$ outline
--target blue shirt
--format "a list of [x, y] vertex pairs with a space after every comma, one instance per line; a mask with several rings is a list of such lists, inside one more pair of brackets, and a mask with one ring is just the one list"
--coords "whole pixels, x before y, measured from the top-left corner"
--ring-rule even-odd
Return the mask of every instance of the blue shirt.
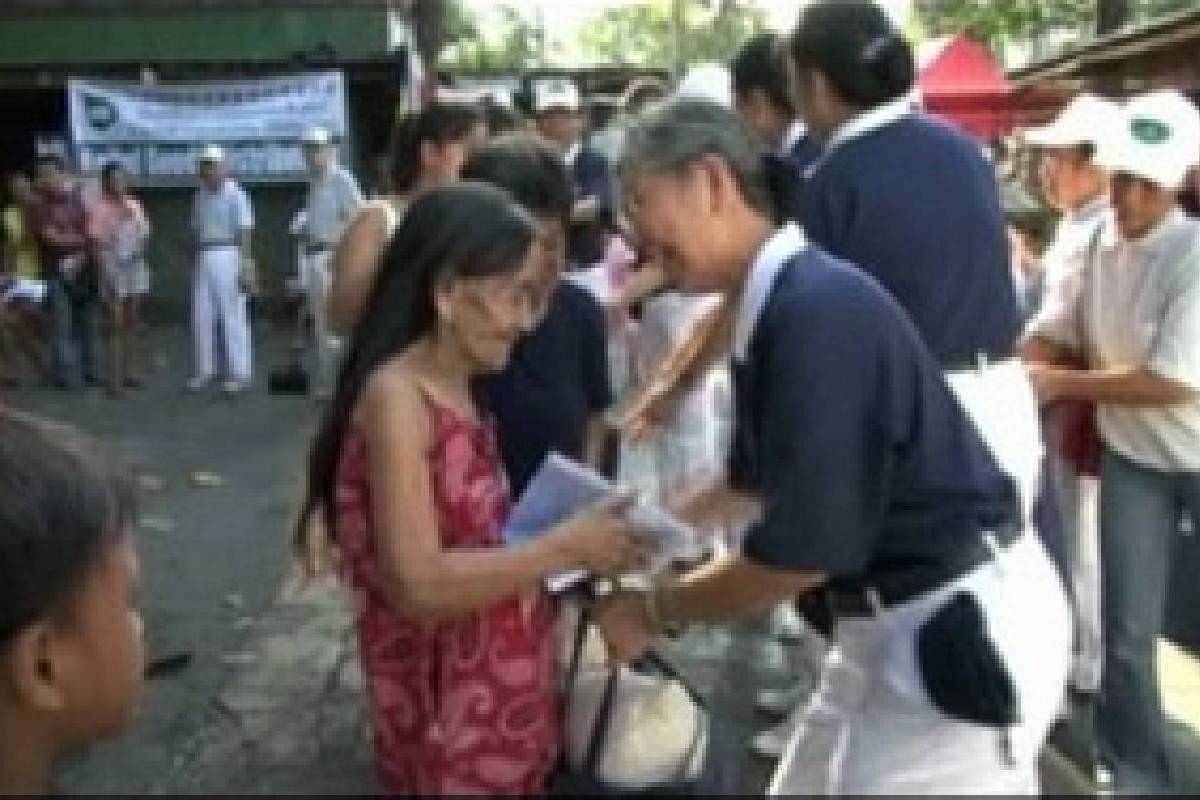
[[830, 253], [851, 262], [875, 277], [909, 314], [929, 349], [946, 366], [970, 363], [980, 352], [997, 358], [1010, 355], [1020, 329], [1009, 264], [1009, 251], [996, 178], [976, 143], [947, 125], [921, 114], [907, 114], [897, 120], [830, 146], [802, 186], [800, 216], [810, 238]]
[[[776, 569], [820, 572], [836, 578], [864, 579], [888, 570], [913, 565], [945, 566], [979, 541], [979, 533], [1010, 521], [1017, 512], [1015, 491], [946, 384], [941, 369], [898, 304], [871, 277], [809, 245], [775, 266], [778, 271], [764, 280], [750, 280], [738, 327], [742, 346], [735, 345], [735, 431], [729, 466], [730, 484], [763, 499], [765, 516], [748, 534], [743, 546], [746, 557]], [[759, 262], [756, 273], [770, 267]]]
[[580, 461], [584, 455], [589, 418], [611, 406], [612, 396], [608, 368], [605, 321], [600, 305], [584, 290], [563, 280], [555, 291], [543, 322], [517, 344], [504, 371], [481, 380], [482, 400], [495, 418], [501, 454], [514, 496], [519, 496], [551, 450]]
[[786, 155], [794, 163], [801, 174], [805, 173], [820, 157], [822, 150], [820, 142], [806, 131], [792, 143], [788, 149]]

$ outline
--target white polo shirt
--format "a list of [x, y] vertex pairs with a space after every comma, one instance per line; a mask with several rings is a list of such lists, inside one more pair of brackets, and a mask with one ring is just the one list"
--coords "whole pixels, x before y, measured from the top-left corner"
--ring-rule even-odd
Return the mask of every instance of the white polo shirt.
[[[1075, 295], [1045, 309], [1030, 325], [1030, 334], [1083, 352], [1094, 368], [1143, 367], [1163, 377], [1184, 384], [1200, 392], [1200, 221], [1190, 220], [1178, 208], [1156, 228], [1136, 241], [1121, 240], [1114, 223], [1104, 227], [1095, 256], [1083, 271]], [[1200, 398], [1182, 405], [1148, 408], [1102, 405], [1098, 409], [1099, 428], [1107, 446], [1141, 465], [1165, 471], [1200, 471]]]
[[1101, 229], [1112, 220], [1112, 212], [1108, 196], [1104, 195], [1079, 208], [1064, 214], [1056, 229], [1054, 239], [1042, 258], [1047, 278], [1053, 281], [1063, 274], [1081, 271], [1087, 260], [1088, 253]]
[[254, 227], [253, 212], [249, 196], [233, 179], [227, 179], [218, 190], [213, 191], [201, 185], [194, 198], [191, 225], [196, 242], [200, 244], [236, 244], [242, 231]]

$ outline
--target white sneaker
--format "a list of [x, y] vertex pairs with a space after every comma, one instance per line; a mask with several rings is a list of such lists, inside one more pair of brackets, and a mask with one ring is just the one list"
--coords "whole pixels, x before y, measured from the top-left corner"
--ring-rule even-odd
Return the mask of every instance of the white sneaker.
[[751, 743], [751, 750], [757, 757], [769, 760], [776, 760], [781, 757], [797, 730], [803, 717], [801, 708], [797, 708], [788, 717], [777, 724], [754, 737]]
[[222, 383], [222, 391], [227, 395], [233, 395], [238, 394], [246, 390], [249, 386], [249, 381], [245, 380], [229, 379]]
[[193, 376], [186, 382], [185, 387], [188, 392], [198, 392], [202, 391], [208, 387], [212, 380], [211, 376]]
[[806, 680], [799, 680], [781, 689], [768, 689], [760, 691], [756, 698], [756, 708], [761, 712], [774, 716], [783, 717], [788, 715], [810, 696], [812, 689], [810, 682]]

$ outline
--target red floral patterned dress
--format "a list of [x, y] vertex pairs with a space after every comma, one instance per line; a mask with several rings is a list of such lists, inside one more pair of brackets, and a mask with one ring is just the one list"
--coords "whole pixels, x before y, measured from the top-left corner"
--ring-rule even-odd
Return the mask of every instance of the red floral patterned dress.
[[[342, 452], [337, 481], [337, 537], [343, 553], [344, 574], [353, 592], [363, 667], [372, 707], [376, 757], [384, 789], [397, 794], [534, 794], [543, 791], [561, 744], [551, 600], [543, 594], [509, 598], [491, 607], [448, 622], [429, 624], [397, 614], [386, 601], [376, 560], [365, 443], [358, 433], [351, 433]], [[443, 548], [501, 547], [501, 529], [510, 507], [506, 482], [491, 428], [431, 402], [433, 442], [428, 461]]]

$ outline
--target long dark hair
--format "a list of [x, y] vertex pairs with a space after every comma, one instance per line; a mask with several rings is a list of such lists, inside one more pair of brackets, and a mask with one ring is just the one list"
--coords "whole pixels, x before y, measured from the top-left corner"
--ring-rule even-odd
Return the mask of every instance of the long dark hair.
[[430, 142], [441, 145], [467, 138], [476, 127], [485, 124], [486, 120], [481, 107], [463, 103], [442, 103], [429, 105], [419, 111], [408, 114], [399, 121], [393, 134], [390, 159], [391, 187], [395, 192], [408, 192], [416, 187], [421, 176], [421, 147], [424, 142]]
[[798, 70], [816, 70], [823, 73], [843, 100], [859, 108], [871, 108], [901, 97], [912, 90], [916, 77], [916, 62], [911, 46], [880, 6], [872, 0], [822, 0], [804, 7], [789, 42], [789, 54]]
[[434, 293], [439, 281], [454, 277], [483, 277], [509, 273], [519, 268], [536, 236], [536, 223], [531, 215], [515, 203], [506, 191], [480, 183], [463, 182], [424, 193], [407, 211], [381, 263], [353, 337], [324, 420], [311, 452], [307, 496], [299, 523], [298, 536], [315, 511], [322, 509], [330, 534], [334, 534], [334, 491], [336, 472], [346, 431], [366, 380], [381, 365], [432, 331], [436, 318]]

